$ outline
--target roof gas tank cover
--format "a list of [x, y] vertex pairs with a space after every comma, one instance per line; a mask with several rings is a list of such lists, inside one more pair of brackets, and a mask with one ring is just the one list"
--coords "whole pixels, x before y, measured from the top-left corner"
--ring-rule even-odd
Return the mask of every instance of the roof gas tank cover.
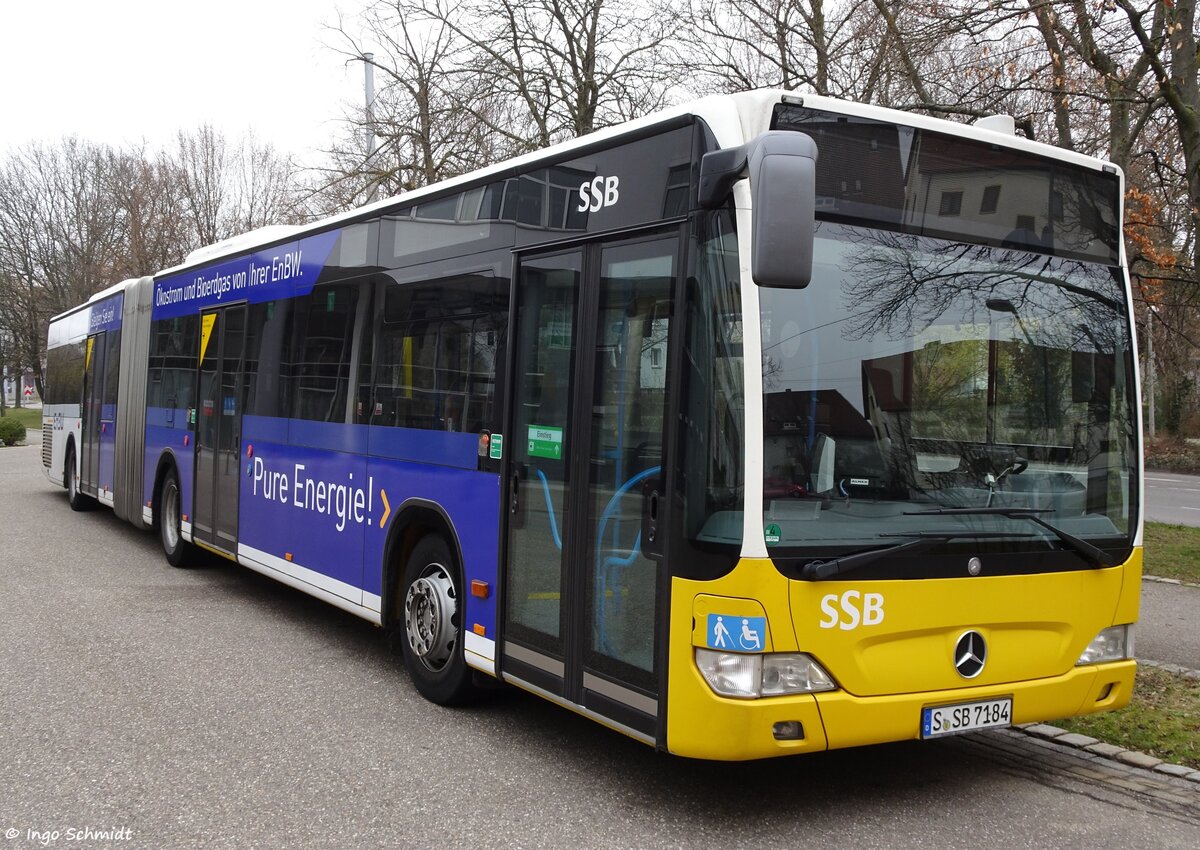
[[1012, 136], [1016, 136], [1016, 126], [1014, 117], [1010, 115], [999, 114], [995, 115], [990, 115], [979, 118], [972, 123], [973, 127]]

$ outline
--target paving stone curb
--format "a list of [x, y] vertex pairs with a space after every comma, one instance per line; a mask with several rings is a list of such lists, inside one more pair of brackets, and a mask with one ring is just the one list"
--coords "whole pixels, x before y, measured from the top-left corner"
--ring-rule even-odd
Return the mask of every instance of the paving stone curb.
[[1187, 587], [1200, 588], [1200, 584], [1171, 578], [1143, 574], [1142, 579], [1146, 581]]
[[[1069, 732], [1064, 729], [1048, 724], [1022, 724], [1015, 727], [1026, 734], [1082, 750], [1102, 757], [1114, 759], [1124, 764], [1158, 773], [1188, 780], [1200, 786], [1200, 772], [1188, 766], [1172, 764], [1147, 754], [1104, 743], [1085, 735]], [[1152, 666], [1168, 667], [1173, 665], [1156, 664]], [[1195, 673], [1200, 677], [1200, 671], [1188, 671]]]
[[1138, 665], [1160, 669], [1190, 679], [1200, 681], [1200, 670], [1195, 670], [1179, 665], [1138, 658], [1137, 661]]

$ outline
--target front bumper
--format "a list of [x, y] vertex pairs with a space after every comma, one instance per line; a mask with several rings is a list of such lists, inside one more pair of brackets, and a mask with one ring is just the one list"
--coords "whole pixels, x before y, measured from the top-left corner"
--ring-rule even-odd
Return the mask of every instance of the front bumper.
[[[676, 755], [716, 760], [745, 760], [897, 741], [919, 739], [923, 707], [968, 702], [1006, 696], [1013, 698], [1013, 724], [1036, 722], [1124, 707], [1131, 698], [1136, 662], [1128, 660], [1074, 668], [1062, 676], [1014, 683], [886, 696], [856, 697], [844, 691], [753, 700], [728, 699], [715, 695], [693, 667], [689, 675], [678, 677], [673, 684], [668, 723], [667, 749]], [[773, 733], [774, 724], [785, 721], [802, 722], [805, 737], [795, 740], [776, 740]]]

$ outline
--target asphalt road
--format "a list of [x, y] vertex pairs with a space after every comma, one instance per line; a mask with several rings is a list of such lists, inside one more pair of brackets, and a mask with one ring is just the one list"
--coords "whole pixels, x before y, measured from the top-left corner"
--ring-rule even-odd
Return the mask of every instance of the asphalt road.
[[1154, 521], [1193, 526], [1200, 526], [1200, 476], [1195, 476], [1153, 471], [1147, 471], [1145, 475], [1145, 501], [1146, 517]]
[[1157, 582], [1143, 581], [1140, 618], [1135, 635], [1135, 652], [1138, 657], [1179, 665], [1194, 670], [1200, 670], [1200, 587], [1184, 586]]
[[[697, 763], [665, 756], [535, 698], [508, 690], [472, 709], [446, 710], [421, 701], [371, 625], [232, 564], [177, 571], [163, 561], [154, 538], [120, 522], [108, 510], [75, 515], [41, 473], [38, 446], [0, 451], [0, 847], [310, 847], [729, 848], [753, 847], [1200, 848], [1200, 786], [1124, 766], [1010, 731], [746, 764]], [[69, 842], [67, 829], [125, 829], [124, 838]]]

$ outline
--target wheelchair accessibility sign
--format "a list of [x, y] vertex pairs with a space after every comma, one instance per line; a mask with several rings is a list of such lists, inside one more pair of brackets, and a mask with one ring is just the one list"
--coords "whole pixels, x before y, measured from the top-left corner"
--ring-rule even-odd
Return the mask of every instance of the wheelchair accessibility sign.
[[708, 614], [707, 631], [707, 648], [739, 652], [763, 652], [766, 632], [766, 617], [743, 617], [725, 614]]

